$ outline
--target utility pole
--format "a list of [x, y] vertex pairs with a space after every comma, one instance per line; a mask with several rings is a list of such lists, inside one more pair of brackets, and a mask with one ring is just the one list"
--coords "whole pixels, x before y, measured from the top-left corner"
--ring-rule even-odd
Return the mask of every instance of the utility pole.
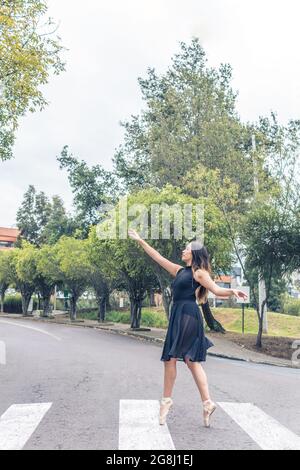
[[[255, 152], [256, 154], [256, 139], [255, 135], [252, 135], [252, 146], [253, 154], [254, 176], [254, 182], [255, 194], [257, 194], [259, 190], [259, 185], [257, 168], [256, 157]], [[258, 281], [259, 291], [259, 310], [261, 314], [261, 310], [263, 301], [266, 299], [266, 288], [265, 281], [262, 276], [260, 272], [259, 275]], [[265, 304], [263, 315], [263, 333], [267, 334], [268, 332], [267, 304]]]

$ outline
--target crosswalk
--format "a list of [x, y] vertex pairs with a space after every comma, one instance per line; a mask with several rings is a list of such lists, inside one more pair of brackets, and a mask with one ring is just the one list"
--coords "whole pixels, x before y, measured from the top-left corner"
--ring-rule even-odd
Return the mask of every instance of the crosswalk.
[[[118, 450], [176, 450], [168, 424], [161, 426], [158, 421], [159, 409], [159, 400], [119, 400], [119, 425]], [[232, 421], [232, 426], [236, 426], [240, 431], [245, 433], [263, 450], [300, 450], [300, 437], [285, 427], [280, 423], [253, 404], [249, 403], [219, 402], [219, 411], [226, 413]], [[53, 403], [33, 403], [29, 404], [15, 404], [9, 407], [0, 418], [0, 450], [22, 450], [36, 431], [47, 413], [51, 410]]]
[[39, 403], [37, 404], [25, 404], [13, 405], [0, 417], [0, 450], [22, 450], [25, 445], [51, 407], [53, 403]]

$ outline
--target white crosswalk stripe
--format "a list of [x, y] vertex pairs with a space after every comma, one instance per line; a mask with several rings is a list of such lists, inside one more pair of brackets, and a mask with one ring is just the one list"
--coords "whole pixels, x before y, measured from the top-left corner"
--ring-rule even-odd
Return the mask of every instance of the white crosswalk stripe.
[[22, 450], [25, 445], [51, 407], [53, 403], [38, 403], [36, 404], [25, 404], [13, 405], [0, 417], [0, 450]]
[[[119, 431], [118, 450], [176, 450], [175, 446], [167, 424], [160, 426], [159, 421], [159, 400], [120, 400], [119, 407]], [[300, 437], [284, 426], [253, 404], [249, 403], [219, 402], [220, 407], [262, 450], [300, 450]], [[0, 450], [22, 450], [51, 407], [53, 403], [14, 404], [0, 417]], [[230, 435], [230, 426], [228, 431]]]
[[159, 400], [120, 400], [119, 417], [119, 450], [176, 450], [166, 422], [165, 426], [159, 424]]
[[249, 403], [218, 403], [223, 409], [259, 446], [262, 450], [300, 450], [300, 437], [295, 434], [253, 404]]

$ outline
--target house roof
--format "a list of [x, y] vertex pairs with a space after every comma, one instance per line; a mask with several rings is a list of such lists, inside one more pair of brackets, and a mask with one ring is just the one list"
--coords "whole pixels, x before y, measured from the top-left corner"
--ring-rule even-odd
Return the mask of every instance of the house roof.
[[20, 232], [18, 229], [14, 228], [8, 228], [0, 227], [0, 242], [16, 242], [17, 238], [20, 233]]
[[215, 280], [215, 282], [231, 283], [232, 278], [230, 277], [232, 276], [226, 275], [220, 275], [222, 276], [218, 276]]

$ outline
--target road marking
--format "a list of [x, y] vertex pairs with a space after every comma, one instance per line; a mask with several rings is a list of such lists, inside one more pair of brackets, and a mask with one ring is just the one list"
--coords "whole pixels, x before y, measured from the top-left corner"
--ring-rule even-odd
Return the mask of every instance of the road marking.
[[119, 419], [119, 450], [176, 450], [166, 422], [165, 426], [159, 424], [159, 409], [160, 405], [158, 400], [120, 400]]
[[295, 434], [275, 420], [251, 403], [218, 403], [228, 415], [254, 440], [263, 450], [300, 450], [300, 437]]
[[51, 407], [53, 403], [39, 403], [37, 404], [25, 404], [13, 405], [0, 417], [0, 450], [22, 450], [25, 445]]
[[6, 324], [23, 328], [28, 329], [44, 334], [53, 338], [58, 341], [61, 341], [61, 338], [45, 331], [41, 329], [29, 326], [16, 323], [8, 321], [0, 320], [0, 323]]

